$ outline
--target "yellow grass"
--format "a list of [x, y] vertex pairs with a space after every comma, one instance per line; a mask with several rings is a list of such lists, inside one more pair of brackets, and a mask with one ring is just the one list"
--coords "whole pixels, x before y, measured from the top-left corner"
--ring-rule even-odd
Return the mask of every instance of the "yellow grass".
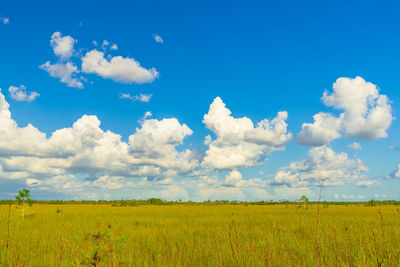
[[8, 205], [0, 205], [0, 266], [197, 266], [379, 266], [400, 266], [400, 217], [394, 206], [374, 207], [350, 206], [334, 206], [321, 207], [320, 216], [320, 258], [317, 258], [316, 205], [305, 210], [294, 205], [255, 206], [235, 205], [190, 205], [115, 207], [108, 205], [35, 205], [27, 209], [25, 220], [21, 220], [20, 211], [16, 206], [12, 207], [10, 219], [10, 234], [7, 235]]

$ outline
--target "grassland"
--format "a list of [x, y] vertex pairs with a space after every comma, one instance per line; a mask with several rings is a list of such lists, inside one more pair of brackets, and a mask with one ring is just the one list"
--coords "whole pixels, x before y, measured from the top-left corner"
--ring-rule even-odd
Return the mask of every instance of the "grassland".
[[109, 205], [34, 205], [27, 209], [25, 221], [21, 217], [21, 210], [16, 206], [0, 205], [0, 266], [7, 266], [400, 266], [400, 214], [396, 206], [367, 207], [359, 205], [329, 205], [321, 206], [319, 248], [317, 234], [317, 206], [313, 205], [305, 209], [296, 205], [162, 205], [141, 205], [134, 207], [116, 207]]

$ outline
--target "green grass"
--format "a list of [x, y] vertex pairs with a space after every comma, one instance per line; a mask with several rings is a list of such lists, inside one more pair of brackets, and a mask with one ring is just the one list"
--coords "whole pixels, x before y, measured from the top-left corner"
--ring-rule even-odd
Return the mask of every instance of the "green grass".
[[[373, 266], [400, 266], [400, 216], [395, 206], [369, 207], [353, 205], [347, 206], [329, 205], [321, 208], [320, 217], [320, 257], [317, 257], [317, 205], [312, 206], [305, 210], [294, 205], [253, 206], [249, 205], [176, 205], [161, 206], [151, 205], [132, 207], [114, 207], [110, 205], [35, 205], [27, 209], [25, 221], [21, 218], [20, 211], [16, 206], [12, 206], [9, 224], [10, 231], [7, 235], [8, 205], [0, 205], [0, 266], [197, 266]], [[63, 211], [57, 214], [57, 209]]]

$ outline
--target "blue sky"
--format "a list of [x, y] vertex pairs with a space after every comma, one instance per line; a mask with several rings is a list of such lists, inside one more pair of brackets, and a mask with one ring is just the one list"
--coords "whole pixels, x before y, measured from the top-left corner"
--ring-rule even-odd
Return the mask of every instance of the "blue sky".
[[[196, 3], [184, 1], [4, 1], [0, 7], [0, 73], [3, 117], [0, 124], [0, 198], [10, 198], [23, 186], [31, 189], [33, 197], [42, 199], [101, 198], [109, 199], [158, 197], [168, 199], [239, 199], [244, 200], [295, 199], [304, 194], [315, 200], [321, 176], [328, 177], [323, 199], [330, 200], [400, 199], [399, 187], [400, 175], [398, 105], [400, 98], [400, 31], [399, 4], [395, 1], [337, 1], [333, 3], [317, 1], [250, 1], [204, 1]], [[314, 123], [313, 116], [320, 112], [330, 115], [321, 119], [322, 125]], [[266, 118], [268, 126], [256, 125]], [[52, 133], [60, 129], [58, 138], [53, 138]], [[326, 90], [328, 98], [321, 98]]]

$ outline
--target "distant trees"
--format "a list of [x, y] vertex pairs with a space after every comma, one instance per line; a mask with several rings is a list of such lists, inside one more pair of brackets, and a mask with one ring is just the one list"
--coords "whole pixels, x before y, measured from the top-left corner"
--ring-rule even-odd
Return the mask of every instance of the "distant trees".
[[16, 200], [19, 205], [22, 205], [22, 218], [24, 221], [25, 213], [25, 209], [26, 205], [32, 205], [32, 201], [33, 202], [30, 198], [30, 190], [23, 188], [23, 189], [19, 191], [17, 195], [15, 196]]
[[372, 207], [377, 206], [378, 203], [379, 202], [373, 199], [372, 199], [370, 200], [366, 203], [366, 206], [368, 206]]

